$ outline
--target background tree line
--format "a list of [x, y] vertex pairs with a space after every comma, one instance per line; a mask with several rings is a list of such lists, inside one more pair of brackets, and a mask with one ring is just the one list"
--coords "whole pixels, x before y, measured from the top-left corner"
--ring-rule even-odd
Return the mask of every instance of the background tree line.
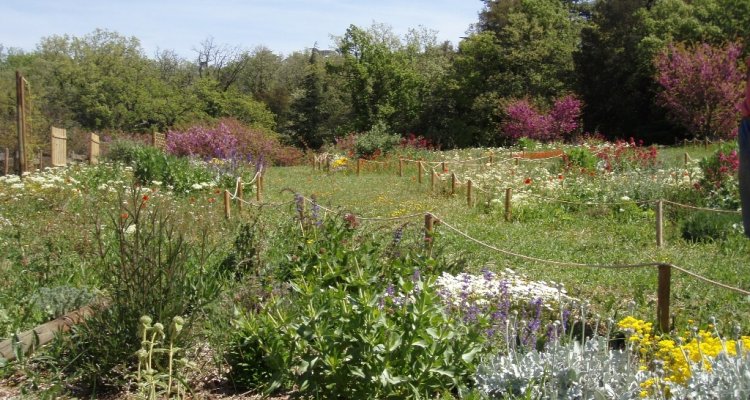
[[[352, 25], [338, 38], [336, 51], [311, 49], [282, 56], [263, 46], [248, 50], [217, 44], [210, 38], [195, 47], [195, 58], [186, 60], [168, 49], [148, 57], [137, 39], [101, 29], [79, 38], [66, 35], [43, 38], [32, 52], [0, 46], [0, 128], [5, 146], [12, 142], [15, 125], [15, 70], [21, 70], [32, 84], [32, 128], [41, 139], [52, 124], [72, 129], [119, 132], [151, 132], [229, 117], [278, 135], [288, 143], [314, 149], [348, 133], [366, 131], [377, 125], [397, 133], [422, 135], [443, 147], [502, 144], [509, 139], [501, 133], [511, 102], [523, 100], [543, 110], [551, 108], [557, 100], [573, 94], [582, 104], [583, 132], [666, 143], [695, 136], [727, 136], [726, 124], [706, 124], [705, 120], [719, 118], [713, 114], [688, 118], [672, 109], [674, 103], [665, 97], [669, 80], [660, 75], [659, 66], [673, 68], [680, 50], [689, 55], [703, 46], [714, 52], [703, 63], [729, 55], [734, 71], [716, 70], [711, 79], [730, 83], [722, 96], [738, 96], [744, 66], [740, 64], [750, 32], [750, 2], [745, 0], [482, 0], [477, 20], [457, 46], [438, 42], [434, 32], [424, 28], [413, 29], [401, 38], [386, 25], [375, 24], [366, 28]], [[686, 93], [691, 108], [705, 111], [716, 99], [707, 95]], [[737, 116], [723, 109], [724, 118]], [[709, 80], [703, 75], [697, 82]]]

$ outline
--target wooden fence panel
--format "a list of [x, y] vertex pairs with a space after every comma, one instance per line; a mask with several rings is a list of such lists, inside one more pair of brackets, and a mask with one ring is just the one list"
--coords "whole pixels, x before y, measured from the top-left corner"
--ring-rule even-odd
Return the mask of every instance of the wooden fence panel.
[[99, 154], [100, 156], [100, 152], [99, 145], [100, 147], [99, 135], [95, 134], [96, 133], [91, 133], [89, 143], [89, 164], [92, 165], [98, 164]]
[[65, 166], [67, 162], [67, 133], [65, 129], [51, 127], [51, 167]]
[[166, 149], [166, 137], [164, 133], [158, 133], [154, 132], [156, 133], [152, 133], [152, 146], [163, 150]]

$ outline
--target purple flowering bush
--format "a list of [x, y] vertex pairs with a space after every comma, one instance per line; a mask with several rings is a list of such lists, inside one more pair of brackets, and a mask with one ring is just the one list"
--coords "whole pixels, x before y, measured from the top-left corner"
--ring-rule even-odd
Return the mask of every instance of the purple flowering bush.
[[523, 138], [527, 138], [543, 142], [559, 141], [567, 139], [580, 127], [581, 107], [581, 101], [572, 96], [566, 96], [556, 100], [548, 112], [544, 113], [540, 111], [530, 103], [528, 99], [515, 100], [506, 105], [504, 111], [507, 117], [501, 126], [501, 136], [507, 139], [516, 140]]
[[256, 164], [262, 159], [271, 164], [284, 166], [298, 164], [303, 158], [303, 152], [293, 147], [282, 145], [274, 134], [257, 128], [249, 127], [236, 120], [230, 119], [223, 119], [214, 125], [196, 125], [183, 130], [169, 131], [167, 135], [167, 151], [172, 154], [183, 156], [192, 156], [207, 160], [215, 158], [222, 159], [240, 160]]

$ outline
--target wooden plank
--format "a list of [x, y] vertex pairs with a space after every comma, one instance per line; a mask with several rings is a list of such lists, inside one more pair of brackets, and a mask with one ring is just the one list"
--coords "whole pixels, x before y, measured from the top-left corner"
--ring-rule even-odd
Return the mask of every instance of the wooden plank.
[[51, 127], [51, 166], [54, 167], [65, 166], [67, 163], [67, 133], [65, 129]]
[[68, 332], [72, 326], [80, 323], [94, 313], [92, 306], [87, 306], [66, 314], [56, 319], [39, 326], [37, 328], [23, 332], [15, 338], [8, 339], [0, 342], [0, 356], [6, 360], [11, 361], [16, 359], [16, 353], [13, 348], [19, 348], [20, 352], [25, 355], [50, 342], [54, 339], [55, 335], [61, 332]]

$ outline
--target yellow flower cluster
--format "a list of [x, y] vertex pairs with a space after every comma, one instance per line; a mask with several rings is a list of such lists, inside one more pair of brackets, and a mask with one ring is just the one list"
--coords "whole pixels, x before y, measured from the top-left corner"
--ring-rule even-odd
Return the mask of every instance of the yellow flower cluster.
[[345, 157], [341, 156], [336, 158], [331, 162], [331, 169], [336, 170], [342, 169], [347, 167], [348, 165], [349, 159]]
[[[738, 344], [735, 340], [726, 340], [707, 330], [699, 330], [696, 335], [685, 332], [685, 337], [679, 336], [677, 340], [661, 335], [654, 335], [651, 323], [629, 316], [618, 322], [618, 327], [629, 332], [629, 342], [633, 344], [633, 348], [640, 356], [641, 370], [646, 370], [650, 361], [659, 360], [663, 363], [664, 375], [663, 390], [668, 394], [670, 384], [685, 384], [691, 377], [690, 364], [699, 364], [707, 371], [711, 371], [713, 359], [721, 353], [725, 353], [731, 357], [737, 356]], [[648, 379], [641, 384], [641, 397], [647, 397], [657, 386], [654, 379]], [[750, 349], [750, 336], [742, 336], [740, 340], [743, 354], [747, 354]]]

